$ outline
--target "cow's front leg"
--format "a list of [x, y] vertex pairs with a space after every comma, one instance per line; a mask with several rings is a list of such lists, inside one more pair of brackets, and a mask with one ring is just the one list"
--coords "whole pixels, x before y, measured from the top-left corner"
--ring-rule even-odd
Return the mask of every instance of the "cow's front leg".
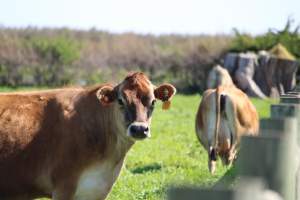
[[66, 181], [57, 185], [54, 190], [52, 194], [52, 199], [55, 200], [73, 200], [76, 188], [76, 181], [74, 180], [72, 181]]

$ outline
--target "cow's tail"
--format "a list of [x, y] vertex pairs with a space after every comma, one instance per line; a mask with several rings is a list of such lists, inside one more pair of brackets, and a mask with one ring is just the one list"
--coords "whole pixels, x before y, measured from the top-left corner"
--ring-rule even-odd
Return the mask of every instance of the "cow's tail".
[[[216, 119], [215, 123], [214, 138], [212, 146], [213, 148], [212, 147], [213, 154], [216, 154], [216, 152], [218, 145], [218, 137], [220, 129], [220, 125], [221, 115], [225, 110], [226, 99], [226, 95], [220, 93], [220, 87], [217, 87], [216, 90], [216, 98], [215, 96], [216, 104]], [[211, 157], [216, 157], [216, 155], [214, 155]]]
[[216, 90], [215, 103], [216, 101], [216, 114], [215, 127], [214, 131], [213, 140], [211, 144], [209, 144], [209, 169], [212, 174], [214, 173], [216, 166], [217, 155], [218, 137], [220, 125], [221, 106], [221, 102], [220, 87], [217, 87]]
[[214, 138], [213, 143], [212, 145], [215, 150], [216, 150], [218, 143], [218, 137], [220, 126], [220, 117], [221, 111], [220, 100], [221, 102], [220, 93], [220, 87], [217, 87], [216, 90], [216, 94], [215, 98], [216, 104], [216, 118], [215, 125]]

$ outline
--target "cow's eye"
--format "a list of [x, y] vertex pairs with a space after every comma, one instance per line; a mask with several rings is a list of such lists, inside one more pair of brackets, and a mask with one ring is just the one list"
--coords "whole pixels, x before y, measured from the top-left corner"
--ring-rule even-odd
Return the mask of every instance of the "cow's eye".
[[123, 100], [119, 98], [118, 101], [119, 105], [124, 106], [124, 104]]
[[152, 107], [154, 107], [156, 102], [156, 100], [154, 99], [151, 104]]

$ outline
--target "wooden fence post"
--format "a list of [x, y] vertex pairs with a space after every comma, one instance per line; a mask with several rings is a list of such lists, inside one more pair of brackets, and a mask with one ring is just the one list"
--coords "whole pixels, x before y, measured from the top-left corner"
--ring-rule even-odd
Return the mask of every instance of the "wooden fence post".
[[261, 136], [257, 137], [246, 136], [242, 137], [240, 153], [237, 162], [238, 175], [249, 177], [260, 177], [264, 178], [270, 189], [277, 191], [287, 200], [295, 200], [296, 181], [295, 178], [298, 155], [296, 152], [296, 134], [297, 124], [296, 119], [292, 118], [288, 118], [286, 119], [267, 119], [261, 120]]
[[289, 91], [291, 92], [287, 92], [286, 94], [280, 96], [280, 102], [283, 103], [298, 104], [300, 104], [300, 92], [294, 91]]
[[187, 187], [184, 187], [180, 188], [173, 188], [169, 190], [168, 195], [168, 200], [221, 200], [219, 199], [226, 200], [234, 200], [234, 192], [233, 190], [223, 189], [196, 188]]
[[[271, 118], [276, 118], [293, 117], [300, 118], [300, 106], [297, 104], [290, 104], [284, 103], [286, 104], [281, 103], [283, 104], [271, 105]], [[289, 100], [291, 100], [290, 98]], [[286, 99], [285, 101], [287, 101]]]
[[[244, 177], [238, 181], [236, 189], [212, 189], [208, 188], [206, 189], [202, 188], [188, 187], [177, 188], [173, 188], [168, 191], [168, 200], [281, 200], [283, 199], [278, 195], [280, 194], [275, 195], [276, 198], [274, 199], [274, 194], [276, 192], [270, 190], [266, 190], [266, 186], [264, 181], [260, 178]], [[273, 198], [267, 195], [266, 196], [266, 191], [273, 194]]]
[[262, 178], [244, 177], [240, 179], [236, 185], [235, 190], [235, 195], [234, 199], [237, 200], [282, 200], [282, 198], [279, 194], [274, 191], [270, 190], [267, 189], [265, 182]]

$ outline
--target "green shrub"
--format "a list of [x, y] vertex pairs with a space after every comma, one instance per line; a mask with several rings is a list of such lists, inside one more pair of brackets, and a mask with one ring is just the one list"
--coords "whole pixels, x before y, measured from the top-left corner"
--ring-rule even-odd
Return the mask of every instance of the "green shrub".
[[80, 50], [79, 45], [76, 41], [60, 36], [61, 37], [47, 38], [36, 38], [31, 41], [33, 46], [35, 50], [45, 62], [46, 63], [54, 64], [67, 65], [72, 64], [75, 60], [79, 58], [80, 54]]
[[300, 25], [293, 29], [292, 25], [294, 21], [289, 18], [285, 26], [282, 30], [278, 30], [270, 29], [267, 33], [260, 35], [256, 36], [252, 36], [248, 34], [244, 34], [240, 33], [236, 28], [235, 31], [235, 36], [230, 49], [232, 51], [236, 51], [240, 52], [249, 51], [270, 50], [274, 46], [279, 43], [280, 43], [287, 48], [289, 52], [290, 52], [299, 59], [300, 57], [300, 36], [299, 31]]
[[36, 66], [34, 71], [36, 83], [38, 85], [49, 85], [47, 86], [65, 85], [71, 83], [73, 78], [74, 71], [70, 70], [73, 62], [80, 58], [80, 45], [76, 41], [66, 37], [67, 36], [58, 36], [56, 37], [41, 37], [33, 38], [30, 43], [37, 54], [39, 56], [40, 62], [43, 65]]

